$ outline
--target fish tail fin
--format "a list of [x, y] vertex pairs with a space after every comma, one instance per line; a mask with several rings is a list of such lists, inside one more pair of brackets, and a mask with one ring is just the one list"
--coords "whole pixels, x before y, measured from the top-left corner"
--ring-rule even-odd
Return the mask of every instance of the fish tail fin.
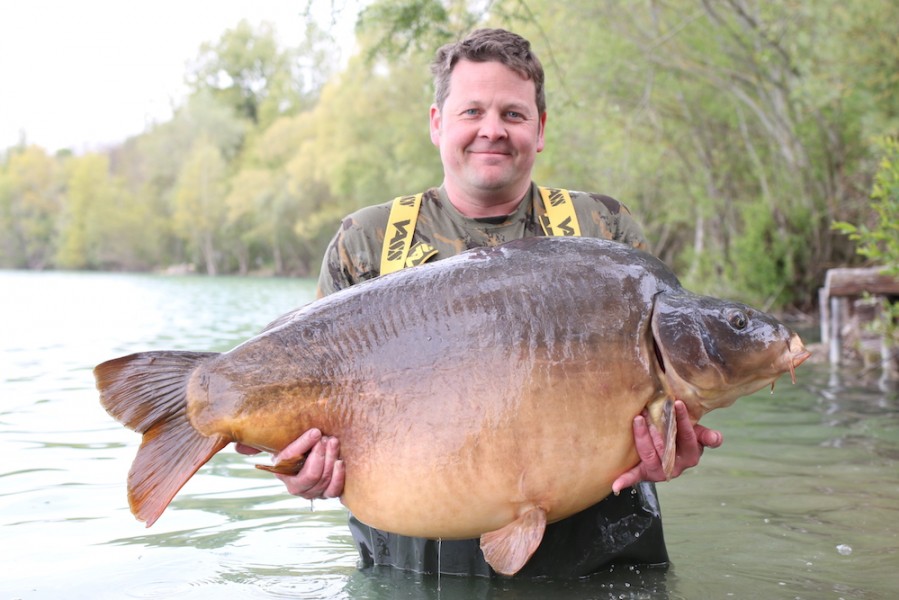
[[143, 434], [143, 439], [128, 476], [128, 496], [132, 513], [149, 527], [157, 520], [175, 495], [197, 470], [231, 441], [224, 436], [206, 436], [194, 429], [187, 416], [187, 382], [198, 365], [218, 354], [190, 352], [144, 352], [111, 360], [96, 366], [94, 373], [101, 404], [109, 414], [129, 428]]

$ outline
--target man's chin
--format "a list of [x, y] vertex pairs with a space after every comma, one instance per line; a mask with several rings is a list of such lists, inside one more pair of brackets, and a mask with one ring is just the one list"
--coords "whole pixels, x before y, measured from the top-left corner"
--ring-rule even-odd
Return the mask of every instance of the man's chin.
[[502, 173], [498, 170], [494, 172], [490, 172], [490, 170], [481, 170], [472, 176], [471, 181], [480, 189], [487, 191], [502, 191], [515, 182], [515, 178], [511, 177], [503, 169]]

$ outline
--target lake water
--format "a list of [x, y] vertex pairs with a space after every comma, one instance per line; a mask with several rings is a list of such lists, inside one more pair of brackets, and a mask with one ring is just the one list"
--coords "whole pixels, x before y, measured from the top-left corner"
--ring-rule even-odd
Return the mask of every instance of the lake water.
[[0, 272], [0, 599], [76, 598], [199, 599], [486, 598], [855, 599], [894, 598], [899, 590], [899, 397], [895, 388], [820, 365], [802, 365], [795, 387], [784, 377], [773, 394], [763, 391], [707, 416], [703, 423], [723, 430], [725, 446], [706, 453], [700, 466], [659, 488], [672, 567], [666, 571], [622, 567], [579, 581], [486, 580], [357, 570], [344, 510], [337, 500], [309, 502], [288, 495], [278, 480], [252, 467], [259, 460], [225, 449], [195, 475], [156, 524], [147, 530], [129, 514], [124, 483], [140, 437], [113, 421], [99, 405], [91, 371], [95, 364], [116, 356], [147, 349], [226, 350], [255, 333], [280, 314], [311, 299], [314, 286], [309, 280], [176, 277], [105, 274]]

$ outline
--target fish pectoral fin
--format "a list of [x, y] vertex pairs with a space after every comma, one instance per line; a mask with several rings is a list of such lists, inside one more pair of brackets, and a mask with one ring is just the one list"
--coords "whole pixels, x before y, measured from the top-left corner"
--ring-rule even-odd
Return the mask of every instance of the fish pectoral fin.
[[307, 455], [304, 455], [296, 459], [288, 460], [282, 460], [272, 465], [257, 464], [254, 466], [258, 469], [281, 475], [297, 475], [302, 468], [306, 460]]
[[652, 403], [648, 408], [649, 417], [652, 424], [662, 436], [662, 466], [668, 480], [670, 480], [673, 472], [676, 454], [677, 425], [673, 399], [664, 399]]
[[514, 521], [498, 530], [483, 534], [480, 539], [480, 547], [485, 557], [486, 562], [497, 572], [504, 575], [514, 575], [526, 564], [541, 543], [546, 526], [546, 513], [542, 508], [532, 507], [524, 512]]

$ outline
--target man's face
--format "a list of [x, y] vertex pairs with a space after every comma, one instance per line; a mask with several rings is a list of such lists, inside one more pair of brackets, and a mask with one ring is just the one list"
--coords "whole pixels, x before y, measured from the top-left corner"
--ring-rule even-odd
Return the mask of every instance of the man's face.
[[523, 195], [531, 180], [531, 170], [537, 153], [543, 150], [545, 114], [538, 114], [534, 81], [525, 78], [498, 62], [476, 62], [461, 60], [453, 69], [450, 81], [450, 92], [442, 108], [432, 105], [430, 113], [431, 141], [440, 149], [448, 190], [481, 197], [490, 194], [507, 202], [502, 193]]

